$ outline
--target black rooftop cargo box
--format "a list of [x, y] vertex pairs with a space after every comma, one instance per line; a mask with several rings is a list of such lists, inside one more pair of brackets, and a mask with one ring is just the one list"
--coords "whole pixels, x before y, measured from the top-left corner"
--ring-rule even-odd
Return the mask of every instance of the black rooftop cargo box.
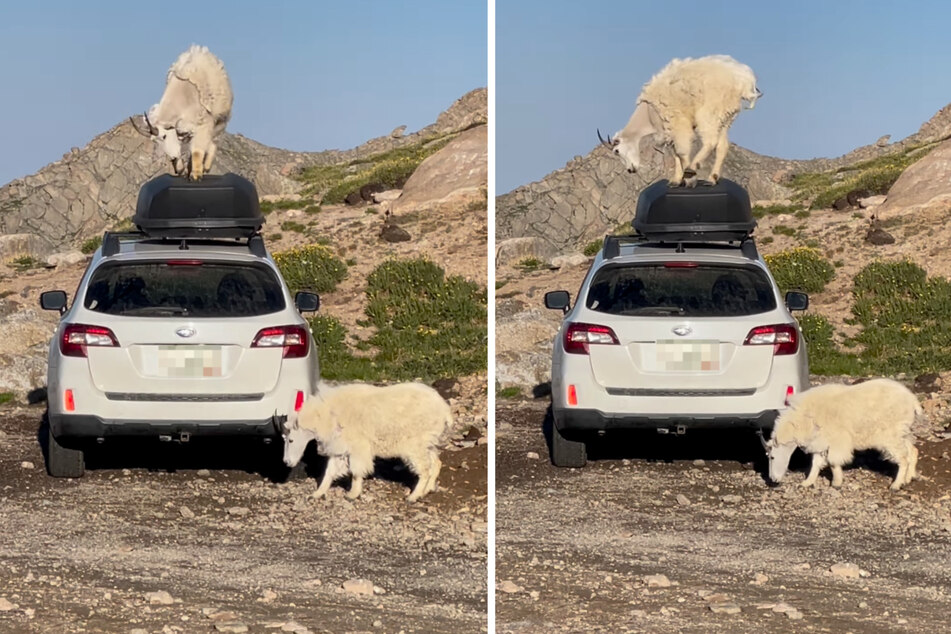
[[638, 198], [633, 226], [636, 231], [649, 239], [661, 241], [741, 241], [749, 237], [756, 225], [753, 217], [748, 194], [742, 186], [728, 179], [721, 179], [714, 185], [699, 184], [695, 187], [670, 187], [666, 179], [655, 182], [642, 191]]
[[179, 176], [163, 175], [146, 182], [140, 190], [133, 222], [147, 235], [157, 237], [192, 238], [246, 238], [258, 232], [264, 222], [255, 186], [248, 180], [231, 172], [223, 175], [206, 175], [201, 181], [191, 181]]

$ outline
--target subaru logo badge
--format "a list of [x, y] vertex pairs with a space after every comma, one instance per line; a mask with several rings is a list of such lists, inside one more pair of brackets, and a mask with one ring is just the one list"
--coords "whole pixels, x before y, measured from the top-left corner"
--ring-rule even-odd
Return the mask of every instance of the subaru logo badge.
[[196, 330], [192, 328], [188, 327], [184, 327], [176, 330], [176, 334], [181, 337], [186, 338], [191, 337], [196, 334]]
[[679, 336], [685, 336], [691, 333], [692, 329], [688, 326], [677, 326], [672, 329], [673, 333]]

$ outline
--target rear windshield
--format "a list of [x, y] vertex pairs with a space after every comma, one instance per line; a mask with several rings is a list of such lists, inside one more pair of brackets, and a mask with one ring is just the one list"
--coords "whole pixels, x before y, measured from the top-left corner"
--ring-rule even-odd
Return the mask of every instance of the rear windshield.
[[194, 262], [184, 261], [119, 263], [101, 267], [93, 273], [84, 298], [85, 309], [112, 315], [141, 316], [241, 317], [262, 315], [277, 312], [286, 308], [281, 285], [273, 271], [266, 266], [228, 263]]
[[760, 268], [677, 262], [605, 267], [595, 274], [586, 299], [586, 307], [596, 311], [617, 315], [719, 317], [752, 315], [776, 309], [775, 297], [768, 276]]

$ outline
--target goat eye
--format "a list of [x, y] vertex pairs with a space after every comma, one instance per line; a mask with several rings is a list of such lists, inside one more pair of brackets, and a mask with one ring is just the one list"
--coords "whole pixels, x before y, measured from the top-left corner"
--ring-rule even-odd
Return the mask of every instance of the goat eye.
[[614, 151], [614, 153], [619, 155], [619, 149], [615, 148]]

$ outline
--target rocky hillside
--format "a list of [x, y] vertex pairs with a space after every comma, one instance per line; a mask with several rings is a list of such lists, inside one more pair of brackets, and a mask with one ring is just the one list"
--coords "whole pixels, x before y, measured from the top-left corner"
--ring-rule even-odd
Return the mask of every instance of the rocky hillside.
[[[555, 253], [566, 253], [630, 221], [637, 195], [646, 186], [672, 171], [673, 157], [671, 149], [647, 154], [642, 171], [635, 175], [627, 174], [620, 161], [605, 148], [597, 146], [588, 155], [575, 157], [563, 168], [552, 173], [539, 181], [522, 186], [496, 199], [496, 230], [499, 241], [516, 237], [538, 237], [541, 241], [543, 250]], [[795, 174], [825, 172], [948, 138], [951, 134], [951, 104], [941, 110], [916, 133], [898, 142], [889, 143], [888, 136], [834, 159], [789, 160], [761, 155], [732, 144], [724, 168], [724, 176], [739, 182], [748, 188], [754, 201], [786, 200], [793, 194], [789, 181]]]
[[[130, 122], [126, 119], [82, 148], [73, 148], [59, 160], [46, 166], [35, 174], [15, 180], [0, 188], [0, 234], [27, 234], [30, 254], [38, 257], [78, 246], [83, 239], [98, 234], [132, 214], [138, 190], [142, 182], [167, 170], [165, 159], [154, 151], [149, 140], [135, 132]], [[295, 177], [303, 168], [350, 162], [399, 148], [417, 145], [430, 139], [470, 128], [487, 122], [487, 93], [485, 88], [472, 91], [456, 101], [429, 126], [410, 134], [403, 134], [404, 125], [396, 129], [389, 136], [376, 138], [350, 150], [330, 150], [319, 152], [294, 152], [266, 146], [237, 134], [225, 133], [218, 143], [219, 148], [213, 171], [219, 173], [230, 171], [244, 175], [255, 182], [261, 195], [277, 194], [286, 195], [297, 193], [303, 186]]]

